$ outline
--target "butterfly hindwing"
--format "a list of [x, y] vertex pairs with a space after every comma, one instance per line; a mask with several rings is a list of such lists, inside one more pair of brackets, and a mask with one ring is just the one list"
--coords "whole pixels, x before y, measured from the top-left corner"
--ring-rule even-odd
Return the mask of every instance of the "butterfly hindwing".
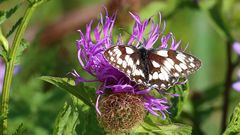
[[105, 57], [111, 65], [127, 75], [130, 79], [140, 84], [143, 83], [143, 84], [146, 82], [144, 74], [142, 69], [143, 69], [141, 61], [139, 57], [139, 52], [137, 48], [133, 46], [130, 46], [119, 45], [108, 48], [104, 53], [104, 55]]
[[156, 50], [150, 50], [148, 54], [148, 58], [149, 72], [149, 85], [156, 85], [160, 88], [166, 89], [173, 85], [177, 82], [180, 77], [186, 77], [196, 71], [200, 67], [201, 63], [198, 59], [193, 56], [190, 55], [185, 53], [172, 50], [169, 50], [160, 49]]
[[[178, 77], [171, 75], [173, 74], [171, 70], [169, 70], [169, 67], [172, 63], [172, 61], [168, 63], [165, 62], [170, 58], [165, 57], [163, 57], [168, 55], [164, 54], [160, 55], [154, 52], [154, 50], [151, 50], [148, 54], [148, 60], [149, 72], [149, 76], [148, 85], [151, 86], [155, 86], [160, 89], [168, 89], [168, 88], [176, 83], [178, 79]], [[160, 52], [163, 53], [167, 53], [167, 51], [165, 52]], [[166, 64], [168, 65], [165, 65]]]

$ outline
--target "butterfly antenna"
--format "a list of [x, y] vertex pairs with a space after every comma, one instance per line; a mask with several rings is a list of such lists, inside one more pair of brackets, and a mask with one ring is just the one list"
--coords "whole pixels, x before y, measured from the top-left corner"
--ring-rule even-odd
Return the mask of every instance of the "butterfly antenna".
[[140, 46], [144, 44], [140, 41], [139, 40], [138, 38], [134, 36], [123, 28], [120, 28], [118, 29], [126, 33], [131, 36], [137, 41], [141, 44], [139, 44], [137, 45], [138, 48]]
[[189, 45], [189, 42], [188, 42], [183, 51], [185, 52], [187, 49]]

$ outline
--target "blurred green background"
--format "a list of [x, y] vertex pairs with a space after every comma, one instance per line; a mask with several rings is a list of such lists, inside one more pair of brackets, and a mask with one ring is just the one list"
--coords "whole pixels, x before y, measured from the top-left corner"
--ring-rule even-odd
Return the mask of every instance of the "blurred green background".
[[[61, 77], [68, 76], [68, 73], [75, 69], [84, 75], [77, 58], [77, 52], [75, 46], [75, 42], [79, 37], [78, 29], [85, 30], [85, 25], [92, 19], [97, 20], [100, 12], [104, 12], [102, 7], [105, 6], [111, 14], [118, 9], [116, 26], [130, 31], [133, 21], [128, 11], [139, 14], [143, 18], [147, 18], [151, 16], [157, 15], [160, 11], [166, 23], [166, 29], [164, 33], [173, 32], [177, 40], [182, 40], [183, 49], [189, 42], [188, 51], [198, 57], [202, 62], [202, 67], [197, 73], [190, 77], [190, 84], [191, 92], [188, 102], [184, 106], [184, 111], [179, 121], [193, 125], [193, 134], [198, 134], [215, 135], [220, 134], [221, 116], [222, 96], [226, 67], [226, 38], [224, 34], [213, 21], [208, 11], [214, 8], [219, 2], [218, 0], [106, 0], [102, 1], [94, 0], [51, 0], [38, 8], [32, 18], [25, 35], [26, 40], [30, 42], [30, 47], [25, 51], [21, 60], [20, 71], [15, 77], [13, 83], [10, 95], [10, 112], [9, 117], [10, 133], [13, 133], [22, 122], [28, 134], [47, 135], [52, 133], [54, 122], [65, 101], [70, 99], [69, 94], [52, 85], [44, 82], [39, 79], [40, 76], [45, 75], [57, 76]], [[221, 8], [221, 14], [235, 40], [240, 40], [240, 0], [229, 0], [222, 3]], [[12, 0], [0, 4], [0, 10], [8, 9], [21, 2], [21, 6], [17, 11], [15, 15], [8, 20], [1, 26], [4, 33], [8, 33], [11, 27], [23, 14], [26, 9], [26, 2], [22, 0]], [[234, 107], [240, 100], [240, 94], [232, 89], [230, 99], [229, 117]], [[12, 40], [12, 35], [8, 38]]]

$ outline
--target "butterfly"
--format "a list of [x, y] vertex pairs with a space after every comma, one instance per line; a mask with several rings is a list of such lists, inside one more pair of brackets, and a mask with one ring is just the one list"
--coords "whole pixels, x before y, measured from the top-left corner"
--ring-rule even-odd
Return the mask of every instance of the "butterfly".
[[132, 45], [127, 46], [125, 45], [117, 45], [109, 48], [104, 51], [104, 56], [107, 61], [115, 68], [127, 75], [130, 79], [138, 84], [148, 87], [154, 87], [160, 89], [167, 89], [172, 86], [178, 82], [179, 78], [185, 78], [199, 69], [201, 65], [201, 61], [195, 57], [191, 55], [184, 52], [168, 49], [163, 49], [161, 48], [157, 49], [151, 48], [153, 49], [147, 49], [143, 47], [136, 47]]

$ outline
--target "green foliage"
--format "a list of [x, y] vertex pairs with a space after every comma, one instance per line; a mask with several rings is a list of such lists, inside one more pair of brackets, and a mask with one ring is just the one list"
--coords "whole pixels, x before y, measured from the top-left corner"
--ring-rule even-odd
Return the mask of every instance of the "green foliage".
[[23, 77], [22, 72], [24, 73], [26, 69], [22, 68], [20, 74], [17, 74], [17, 77], [15, 79], [14, 84], [11, 90], [11, 97], [10, 101], [11, 110], [9, 114], [9, 133], [14, 133], [20, 123], [24, 123], [23, 127], [25, 130], [24, 135], [48, 135], [52, 132], [53, 128], [54, 120], [56, 119], [58, 112], [62, 107], [63, 103], [67, 100], [66, 94], [60, 90], [56, 87], [49, 87], [50, 84], [44, 82], [38, 78], [37, 73], [32, 72], [32, 77]]
[[21, 57], [24, 52], [29, 46], [29, 44], [26, 40], [22, 39], [22, 40], [19, 47], [18, 47], [17, 51], [15, 64], [19, 64], [20, 62]]
[[24, 135], [25, 133], [24, 134], [25, 130], [23, 127], [23, 124], [20, 124], [16, 131], [14, 131], [16, 132], [11, 135]]
[[170, 110], [171, 114], [170, 115], [171, 118], [178, 118], [182, 111], [183, 107], [184, 103], [185, 104], [189, 94], [189, 84], [187, 83], [188, 84], [181, 85], [177, 85], [170, 90], [173, 94], [174, 93], [178, 94], [178, 96], [176, 96], [172, 98], [171, 97], [171, 102], [172, 104]]
[[96, 118], [96, 114], [95, 110], [92, 109], [87, 106], [80, 100], [74, 97], [72, 97], [72, 100], [65, 104], [63, 108], [59, 113], [56, 121], [55, 126], [53, 133], [53, 135], [77, 135], [90, 134], [94, 134], [103, 135], [104, 134], [103, 129], [102, 129], [98, 126], [98, 122]]
[[75, 86], [73, 80], [66, 78], [53, 77], [47, 76], [42, 76], [41, 79], [54, 85], [70, 93], [75, 96], [81, 100], [87, 105], [93, 108], [94, 108], [94, 103], [95, 99], [96, 99], [94, 95], [95, 95], [95, 90], [93, 88], [87, 87], [84, 86], [83, 83], [81, 83]]
[[144, 134], [142, 133], [148, 134], [150, 133], [158, 135], [190, 135], [192, 132], [192, 127], [188, 125], [184, 124], [177, 123], [173, 123], [169, 120], [167, 119], [163, 120], [161, 117], [157, 117], [151, 114], [148, 114], [145, 118], [143, 123], [132, 132], [131, 134]]
[[19, 6], [20, 5], [16, 5], [16, 6], [7, 11], [0, 11], [0, 25], [14, 14], [17, 10]]
[[240, 134], [240, 102], [235, 108], [230, 120], [229, 124], [227, 128], [224, 133], [224, 135], [235, 135]]
[[18, 19], [16, 23], [12, 26], [11, 30], [7, 33], [6, 37], [9, 37], [16, 29], [20, 24], [23, 18], [22, 17]]
[[0, 49], [0, 55], [6, 62], [8, 60], [7, 51], [4, 49]]
[[141, 126], [136, 129], [137, 130], [133, 133], [131, 133], [131, 135], [138, 134], [144, 134], [142, 133], [148, 134], [165, 135], [191, 135], [192, 130], [191, 126], [183, 124], [176, 123], [165, 125], [156, 125], [154, 126], [149, 124], [145, 122], [146, 123], [141, 124]]
[[50, 1], [51, 0], [26, 0], [31, 4], [29, 5], [39, 4]]

